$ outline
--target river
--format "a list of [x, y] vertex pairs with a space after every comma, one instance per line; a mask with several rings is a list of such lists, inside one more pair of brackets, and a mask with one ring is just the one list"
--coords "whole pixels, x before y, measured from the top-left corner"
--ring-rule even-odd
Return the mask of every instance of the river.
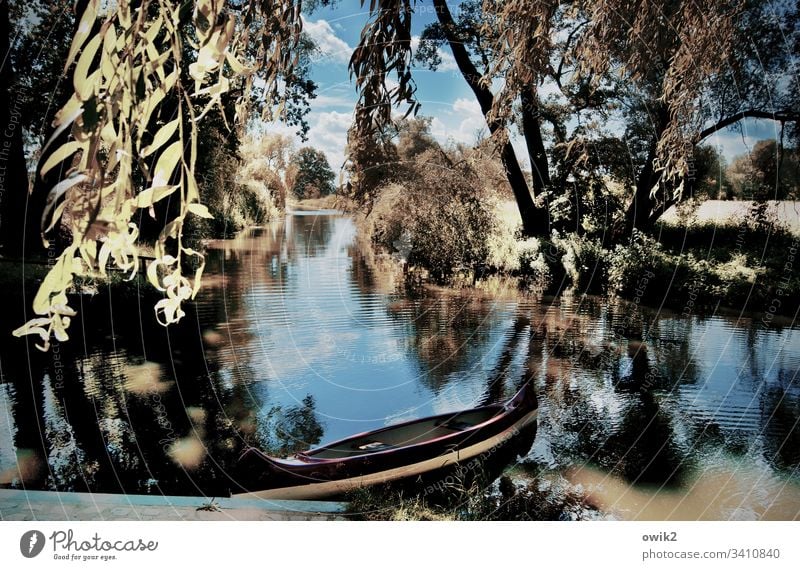
[[[601, 517], [629, 519], [796, 519], [800, 514], [800, 384], [800, 334], [793, 323], [735, 314], [692, 316], [591, 297], [534, 298], [511, 289], [482, 293], [429, 288], [412, 293], [401, 286], [398, 274], [360, 246], [351, 217], [330, 212], [295, 212], [282, 221], [210, 245], [204, 287], [180, 324], [165, 329], [156, 323], [146, 291], [106, 292], [81, 296], [71, 340], [42, 355], [11, 335], [0, 347], [0, 485], [50, 490], [219, 496], [236, 489], [236, 459], [246, 445], [257, 445], [279, 455], [391, 423], [505, 399], [528, 377], [534, 380], [541, 404], [537, 437], [511, 473], [538, 483], [557, 502], [561, 493], [581, 493]], [[19, 325], [7, 315], [0, 320], [4, 330]]]

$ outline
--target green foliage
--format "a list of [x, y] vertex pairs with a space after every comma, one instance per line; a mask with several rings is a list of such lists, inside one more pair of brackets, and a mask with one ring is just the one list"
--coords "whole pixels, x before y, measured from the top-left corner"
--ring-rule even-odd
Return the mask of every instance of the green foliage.
[[[690, 313], [712, 309], [718, 305], [764, 313], [774, 304], [773, 312], [792, 315], [800, 302], [800, 281], [791, 267], [786, 265], [792, 250], [797, 248], [799, 238], [779, 229], [767, 232], [755, 223], [738, 226], [718, 226], [708, 225], [670, 230], [665, 228], [661, 235], [662, 242], [636, 232], [629, 245], [618, 245], [608, 253], [608, 289], [610, 293], [653, 306], [664, 305]], [[770, 256], [763, 257], [764, 243], [770, 244]], [[694, 244], [693, 248], [686, 250], [684, 243]]]
[[604, 292], [608, 278], [608, 252], [604, 250], [599, 239], [569, 234], [562, 238], [558, 238], [554, 240], [555, 247], [563, 253], [560, 261], [566, 275], [569, 279], [570, 284], [582, 293], [599, 293]]
[[431, 271], [437, 280], [446, 281], [457, 269], [473, 270], [487, 262], [489, 254], [489, 240], [496, 226], [496, 218], [484, 195], [478, 194], [479, 178], [467, 163], [451, 164], [437, 151], [424, 151], [413, 163], [406, 164], [409, 175], [404, 185], [391, 185], [382, 191], [370, 215], [373, 239], [389, 251], [398, 250], [396, 243], [401, 243], [405, 234], [409, 238], [411, 247], [407, 260], [409, 264], [423, 267]]
[[732, 187], [731, 192], [735, 198], [747, 200], [797, 200], [800, 196], [800, 153], [797, 148], [785, 148], [774, 139], [757, 141], [749, 153], [736, 157], [732, 162], [726, 173]]
[[292, 158], [292, 163], [297, 170], [292, 192], [298, 199], [311, 198], [318, 198], [335, 193], [335, 176], [323, 151], [308, 147], [302, 147]]

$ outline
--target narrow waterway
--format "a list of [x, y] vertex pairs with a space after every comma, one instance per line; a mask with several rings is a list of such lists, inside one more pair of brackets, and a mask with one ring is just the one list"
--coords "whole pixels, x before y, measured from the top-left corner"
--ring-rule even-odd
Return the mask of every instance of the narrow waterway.
[[[280, 454], [395, 422], [505, 399], [527, 378], [534, 378], [540, 401], [539, 433], [512, 473], [547, 485], [555, 502], [560, 492], [580, 492], [605, 517], [662, 519], [798, 518], [800, 514], [800, 332], [789, 324], [737, 315], [693, 317], [589, 297], [535, 300], [510, 290], [498, 295], [470, 294], [434, 289], [412, 295], [357, 245], [353, 220], [337, 213], [295, 213], [278, 223], [211, 246], [202, 292], [182, 323], [165, 330], [153, 320], [151, 301], [143, 291], [82, 296], [71, 340], [42, 355], [9, 334], [0, 347], [0, 485], [20, 488], [217, 495], [236, 488], [235, 460], [246, 445], [254, 444]], [[19, 325], [7, 316], [0, 319], [4, 331]]]

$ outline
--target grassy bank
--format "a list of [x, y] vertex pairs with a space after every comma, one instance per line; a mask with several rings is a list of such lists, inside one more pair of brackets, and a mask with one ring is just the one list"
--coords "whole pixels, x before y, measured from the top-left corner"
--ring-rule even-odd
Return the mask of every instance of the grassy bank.
[[501, 277], [515, 280], [519, 288], [539, 293], [557, 294], [571, 288], [577, 292], [614, 296], [651, 306], [668, 307], [686, 315], [707, 314], [721, 308], [760, 314], [768, 324], [773, 315], [795, 316], [800, 306], [800, 274], [796, 258], [800, 237], [778, 224], [762, 221], [756, 215], [735, 223], [659, 224], [651, 235], [636, 233], [623, 243], [605, 246], [599, 236], [554, 233], [549, 239], [521, 238], [514, 203], [487, 200], [465, 201], [456, 196], [411, 196], [397, 185], [385, 189], [369, 213], [361, 216], [358, 227], [377, 250], [405, 265], [405, 273], [444, 285], [479, 284]]
[[458, 481], [442, 489], [436, 495], [378, 487], [355, 492], [348, 496], [348, 512], [352, 518], [368, 520], [419, 521], [549, 521], [596, 520], [605, 517], [591, 503], [561, 476], [549, 474], [533, 477], [512, 470], [491, 482], [479, 479], [465, 485], [463, 481]]
[[355, 209], [354, 204], [342, 196], [332, 195], [328, 195], [323, 197], [298, 200], [294, 198], [290, 198], [287, 202], [287, 210], [313, 211], [326, 210], [333, 210], [350, 211]]

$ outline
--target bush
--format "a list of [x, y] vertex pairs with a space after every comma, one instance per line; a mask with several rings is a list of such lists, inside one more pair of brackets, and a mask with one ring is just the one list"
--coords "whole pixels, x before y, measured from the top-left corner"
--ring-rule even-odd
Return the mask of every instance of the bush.
[[481, 192], [477, 177], [467, 164], [452, 165], [438, 152], [430, 150], [422, 153], [413, 163], [412, 174], [404, 184], [390, 184], [381, 190], [369, 215], [370, 234], [374, 242], [381, 245], [389, 251], [401, 254], [408, 263], [426, 268], [440, 282], [447, 281], [457, 270], [478, 271], [489, 264], [490, 241], [497, 233], [497, 220], [488, 196]]
[[555, 243], [557, 248], [563, 252], [561, 263], [571, 285], [582, 293], [602, 293], [606, 288], [608, 269], [608, 252], [602, 246], [601, 242], [597, 239], [571, 234], [564, 238], [556, 238]]

